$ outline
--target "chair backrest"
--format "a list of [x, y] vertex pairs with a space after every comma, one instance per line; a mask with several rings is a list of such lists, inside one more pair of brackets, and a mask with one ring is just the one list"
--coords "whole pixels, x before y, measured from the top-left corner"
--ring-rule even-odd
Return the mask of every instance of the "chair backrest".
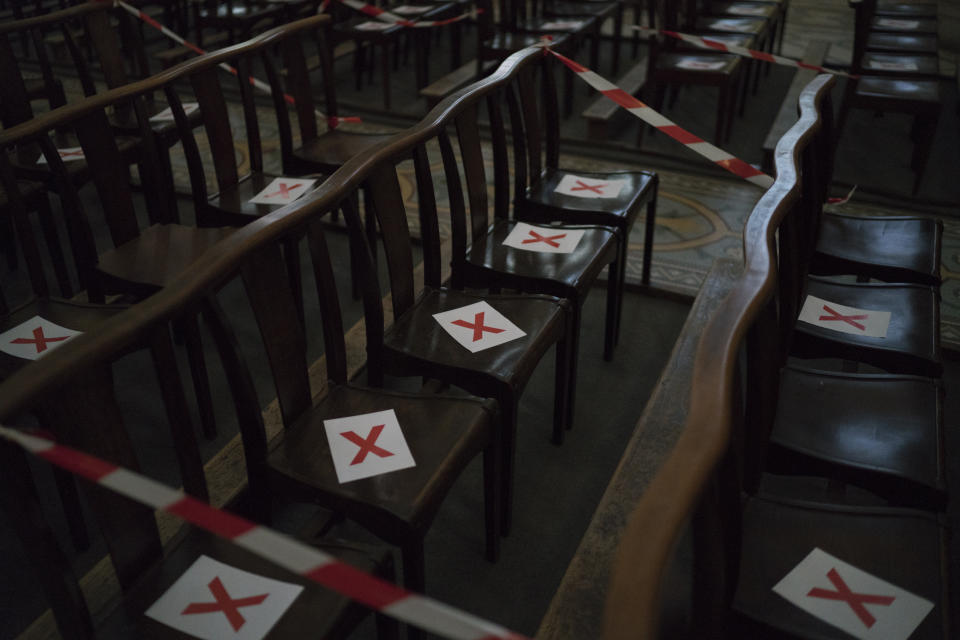
[[[217, 149], [230, 149], [213, 155], [218, 171], [226, 175], [225, 182], [238, 179], [228, 118], [214, 119], [215, 115], [226, 113], [226, 105], [219, 82], [217, 65], [234, 58], [258, 54], [290, 34], [315, 29], [329, 18], [317, 16], [270, 31], [249, 42], [188, 61], [145, 80], [119, 87], [30, 120], [0, 133], [0, 151], [5, 152], [31, 142], [40, 144], [64, 204], [65, 218], [82, 287], [88, 289], [94, 300], [103, 298], [99, 279], [93, 276], [98, 254], [92, 219], [85, 210], [65, 162], [61, 161], [50, 139], [52, 133], [64, 128], [75, 130], [98, 195], [98, 204], [107, 223], [111, 243], [116, 247], [140, 234], [140, 225], [131, 188], [126, 179], [128, 163], [111, 128], [107, 114], [115, 105], [132, 104], [139, 124], [138, 160], [149, 222], [165, 222], [172, 208], [168, 202], [176, 196], [168, 189], [160, 163], [157, 145], [147, 117], [144, 96], [165, 89], [182, 130], [190, 134], [183, 137], [188, 162], [192, 156], [191, 176], [195, 185], [195, 198], [207, 198], [195, 139], [183, 113], [181, 101], [172, 85], [185, 78], [193, 83], [203, 107]], [[259, 142], [249, 85], [241, 85], [252, 150]], [[11, 181], [4, 184], [5, 189], [14, 190], [18, 185]]]
[[801, 198], [800, 157], [818, 129], [817, 105], [832, 85], [830, 76], [819, 76], [801, 93], [801, 119], [781, 139], [776, 152], [777, 179], [759, 201], [744, 228], [745, 265], [728, 296], [717, 307], [700, 336], [691, 371], [687, 417], [675, 447], [648, 486], [629, 519], [615, 562], [605, 610], [604, 638], [658, 638], [662, 583], [686, 522], [693, 526], [694, 562], [693, 600], [698, 606], [697, 622], [706, 634], [723, 628], [723, 620], [737, 582], [736, 569], [739, 550], [739, 508], [741, 492], [757, 462], [748, 459], [749, 449], [763, 446], [744, 441], [764, 437], [756, 404], [770, 401], [764, 396], [776, 390], [777, 373], [782, 362], [776, 343], [780, 337], [776, 310], [779, 282], [778, 236], [784, 221], [795, 213]]

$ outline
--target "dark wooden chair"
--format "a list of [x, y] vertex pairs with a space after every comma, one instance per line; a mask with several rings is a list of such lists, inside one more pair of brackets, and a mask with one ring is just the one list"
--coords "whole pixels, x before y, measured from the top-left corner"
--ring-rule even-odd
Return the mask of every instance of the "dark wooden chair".
[[[611, 291], [620, 291], [625, 281], [625, 272], [630, 233], [642, 209], [646, 206], [643, 262], [641, 283], [649, 286], [659, 179], [656, 173], [649, 171], [583, 172], [560, 168], [559, 129], [556, 89], [552, 69], [545, 73], [539, 95], [533, 82], [521, 83], [518, 88], [519, 104], [511, 103], [511, 117], [522, 123], [522, 128], [514, 131], [514, 205], [517, 218], [528, 222], [544, 224], [602, 225], [615, 230], [618, 238], [618, 259], [619, 273], [612, 274], [617, 283], [610, 283]], [[569, 181], [573, 175], [596, 184], [621, 181], [621, 188], [615, 197], [585, 198], [556, 191], [561, 182]], [[617, 294], [614, 315], [613, 343], [605, 346], [605, 359], [612, 359], [612, 348], [618, 339], [621, 310], [621, 295]], [[556, 61], [551, 57], [549, 62], [558, 67]]]
[[[356, 177], [366, 182], [381, 228], [392, 299], [393, 325], [386, 325], [380, 286], [367, 253], [361, 262], [370, 382], [379, 386], [385, 374], [425, 376], [458, 386], [473, 394], [498, 400], [502, 418], [503, 482], [503, 530], [509, 531], [518, 400], [533, 370], [549, 349], [556, 346], [556, 373], [554, 423], [554, 438], [557, 442], [570, 421], [569, 404], [570, 393], [571, 334], [569, 301], [546, 295], [482, 295], [457, 289], [464, 274], [453, 273], [452, 288], [441, 287], [441, 253], [434, 187], [425, 144], [440, 136], [445, 126], [461, 118], [475, 117], [475, 104], [513, 78], [519, 63], [513, 63], [496, 72], [490, 81], [463, 90], [444, 100], [420, 126], [381, 149], [377, 166]], [[424, 256], [423, 289], [415, 282], [411, 236], [395, 164], [412, 155], [418, 172], [418, 209]], [[458, 342], [445, 327], [452, 324], [473, 332], [462, 337], [466, 345], [509, 330], [508, 321], [520, 330], [511, 340], [474, 351]], [[467, 169], [469, 194], [473, 211], [482, 212], [485, 185], [478, 185], [479, 172], [475, 155]], [[444, 166], [451, 204], [464, 201], [454, 190], [462, 178], [456, 163], [450, 162], [451, 152], [446, 150]], [[355, 242], [363, 244], [363, 228], [355, 211], [350, 211], [346, 217]], [[513, 59], [533, 64], [542, 53], [529, 49]], [[455, 320], [451, 312], [470, 306]], [[475, 239], [482, 233], [478, 227], [470, 232]], [[504, 317], [506, 321], [489, 317], [494, 312]]]
[[[654, 92], [651, 106], [662, 113], [667, 87], [673, 88], [675, 97], [678, 88], [687, 85], [701, 85], [717, 87], [718, 95], [714, 137], [716, 144], [722, 144], [729, 136], [736, 107], [738, 87], [747, 85], [747, 62], [738, 56], [731, 54], [694, 50], [678, 46], [678, 41], [665, 36], [654, 35], [649, 38], [650, 48], [648, 63], [647, 82]], [[677, 3], [659, 0], [648, 5], [649, 23], [657, 25], [659, 29], [684, 31], [680, 8]], [[637, 143], [641, 147], [647, 124], [640, 124]], [[658, 16], [662, 17], [662, 21], [657, 21]]]
[[[0, 502], [35, 568], [61, 632], [68, 638], [170, 638], [180, 633], [144, 614], [200, 557], [208, 557], [239, 570], [304, 587], [300, 594], [271, 631], [280, 636], [297, 636], [309, 631], [333, 638], [344, 638], [368, 612], [345, 597], [321, 588], [302, 575], [283, 569], [245, 549], [205, 531], [188, 528], [164, 545], [152, 510], [107, 489], [87, 483], [82, 484], [89, 507], [100, 525], [122, 592], [122, 599], [104, 618], [96, 621], [89, 615], [79, 584], [42, 513], [24, 453], [7, 441], [0, 444], [4, 485]], [[110, 364], [97, 358], [77, 378], [58, 390], [57, 416], [43, 426], [64, 443], [131, 470], [138, 470], [136, 454], [123, 422]], [[360, 569], [393, 576], [389, 556], [374, 547], [328, 539], [315, 545]], [[172, 501], [183, 494], [168, 488]], [[397, 637], [392, 630], [382, 637]], [[166, 334], [162, 324], [154, 329]]]
[[[855, 11], [855, 45], [859, 42], [864, 42], [866, 50], [892, 54], [919, 54], [936, 56], [938, 52], [938, 41], [936, 31], [931, 31], [930, 15], [921, 23], [918, 19], [914, 25], [914, 18], [924, 18], [924, 16], [905, 14], [893, 15], [883, 12], [880, 8], [881, 4], [873, 0], [852, 0], [848, 3]], [[897, 29], [883, 26], [884, 21], [889, 24], [911, 27]], [[881, 25], [874, 25], [877, 19], [881, 20]]]
[[[943, 224], [937, 218], [916, 216], [856, 216], [820, 210], [818, 226], [813, 230], [815, 237], [814, 251], [809, 264], [810, 273], [818, 275], [835, 275], [852, 274], [863, 280], [875, 279], [890, 282], [906, 282], [935, 286], [940, 283], [940, 265]], [[813, 201], [826, 202], [833, 171], [833, 155], [836, 141], [833, 125], [833, 103], [831, 95], [827, 93], [822, 100], [820, 132], [808, 146], [805, 158], [805, 188]]]
[[[788, 587], [781, 582], [803, 562], [811, 568], [791, 593], [796, 602], [849, 591], [876, 594], [877, 590], [852, 586], [850, 565], [922, 598], [934, 605], [910, 637], [950, 638], [949, 603], [945, 529], [938, 514], [883, 505], [853, 491], [833, 490], [823, 482], [764, 475], [758, 478], [757, 454], [763, 450], [767, 425], [775, 405], [777, 373], [781, 360], [762, 336], [776, 336], [777, 256], [774, 251], [775, 232], [800, 198], [798, 151], [815, 118], [807, 116], [784, 136], [777, 152], [777, 182], [766, 192], [748, 221], [744, 236], [746, 264], [703, 331], [690, 373], [682, 382], [692, 400], [681, 416], [682, 432], [672, 453], [646, 488], [623, 533], [606, 606], [604, 640], [658, 637], [664, 579], [687, 522], [693, 549], [690, 631], [696, 637], [723, 636], [803, 639], [846, 638], [849, 634], [787, 600]], [[854, 623], [867, 626], [880, 606], [877, 602], [864, 605], [867, 616], [850, 615]]]
[[623, 25], [623, 15], [624, 3], [619, 0], [614, 1], [602, 0], [587, 0], [583, 2], [570, 2], [563, 0], [543, 0], [542, 15], [549, 17], [556, 17], [565, 18], [585, 15], [597, 18], [600, 26], [609, 19], [613, 18], [613, 33], [612, 42], [613, 52], [611, 64], [611, 72], [615, 74], [619, 70]]

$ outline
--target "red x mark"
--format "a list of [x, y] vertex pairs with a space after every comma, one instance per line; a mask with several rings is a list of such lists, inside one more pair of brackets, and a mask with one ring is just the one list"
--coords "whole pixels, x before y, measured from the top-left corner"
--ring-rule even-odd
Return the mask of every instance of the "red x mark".
[[289, 190], [295, 189], [301, 186], [301, 182], [288, 187], [285, 183], [281, 182], [278, 186], [279, 186], [279, 191], [269, 194], [265, 197], [273, 197], [278, 195], [284, 198], [290, 198]]
[[42, 327], [38, 327], [33, 330], [33, 339], [27, 338], [18, 338], [11, 341], [11, 344], [35, 344], [38, 353], [41, 353], [47, 349], [47, 343], [67, 340], [70, 336], [48, 338], [44, 335]]
[[64, 150], [58, 150], [58, 153], [61, 158], [64, 158], [72, 156], [83, 157], [83, 150], [68, 151]]
[[585, 183], [580, 180], [576, 180], [577, 186], [571, 188], [571, 191], [582, 191], [587, 190], [592, 191], [602, 196], [602, 188], [608, 185], [606, 183], [602, 183], [595, 185], [589, 185]]
[[368, 453], [373, 453], [378, 456], [384, 458], [394, 455], [393, 453], [375, 445], [375, 443], [383, 429], [385, 425], [381, 424], [373, 427], [368, 435], [366, 440], [353, 431], [341, 433], [341, 435], [361, 448], [349, 465], [361, 464], [365, 459]]
[[474, 330], [472, 341], [477, 341], [482, 339], [484, 332], [499, 333], [505, 331], [505, 329], [490, 327], [483, 324], [485, 312], [480, 312], [475, 315], [474, 324], [462, 319], [453, 321], [452, 324]]
[[832, 315], [823, 315], [819, 317], [819, 320], [824, 321], [830, 321], [839, 320], [847, 323], [864, 332], [866, 328], [863, 324], [854, 321], [868, 318], [868, 314], [855, 315], [845, 316], [840, 314], [828, 306], [824, 305], [823, 310]]
[[895, 596], [889, 596], [855, 593], [847, 586], [834, 567], [827, 574], [828, 578], [838, 591], [830, 591], [819, 587], [811, 589], [807, 596], [832, 600], [838, 600], [846, 602], [867, 628], [871, 628], [876, 621], [875, 617], [868, 611], [864, 604], [875, 604], [888, 606], [895, 600]]
[[270, 594], [265, 594], [243, 598], [231, 599], [219, 577], [216, 577], [207, 585], [215, 598], [215, 602], [193, 603], [186, 607], [180, 615], [209, 613], [222, 611], [235, 631], [239, 631], [246, 621], [239, 611], [239, 607], [247, 607], [261, 604]]
[[561, 246], [555, 241], [567, 236], [563, 234], [552, 236], [542, 236], [532, 229], [528, 233], [533, 237], [522, 240], [522, 244], [526, 244], [543, 242], [555, 248], [559, 248]]

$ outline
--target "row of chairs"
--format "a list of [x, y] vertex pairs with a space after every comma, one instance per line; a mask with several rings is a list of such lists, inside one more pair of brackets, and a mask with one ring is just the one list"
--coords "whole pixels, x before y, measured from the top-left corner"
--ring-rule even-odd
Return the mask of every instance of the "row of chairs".
[[[39, 404], [20, 384], [38, 372], [55, 386], [83, 377], [84, 385], [61, 387], [62, 404], [43, 405], [42, 417], [63, 441], [133, 468], [137, 458], [117, 414], [107, 364], [133, 349], [147, 347], [155, 364], [185, 490], [207, 498], [207, 487], [166, 324], [207, 322], [231, 390], [245, 453], [252, 511], [265, 521], [276, 499], [317, 502], [358, 522], [403, 551], [404, 583], [418, 590], [424, 586], [423, 538], [447, 490], [469, 461], [483, 453], [487, 556], [496, 559], [500, 533], [509, 530], [518, 399], [538, 362], [554, 347], [557, 357], [553, 440], [559, 442], [572, 423], [580, 308], [601, 271], [609, 265], [605, 357], [612, 357], [618, 332], [629, 232], [646, 206], [645, 277], [648, 281], [657, 181], [653, 173], [575, 174], [559, 169], [558, 102], [553, 58], [534, 48], [515, 55], [495, 75], [452, 96], [415, 127], [321, 169], [319, 189], [283, 207], [249, 204], [250, 198], [277, 177], [295, 179], [318, 168], [309, 153], [325, 139], [352, 136], [338, 130], [318, 135], [302, 41], [314, 40], [330, 20], [320, 15], [270, 31], [247, 43], [190, 61], [145, 80], [101, 93], [0, 132], [0, 168], [11, 217], [38, 297], [13, 309], [2, 321], [6, 331], [38, 317], [83, 333], [24, 370], [23, 361], [4, 354], [4, 420]], [[26, 144], [39, 147], [60, 200], [82, 288], [133, 295], [134, 308], [57, 300], [45, 283], [47, 265], [29, 219], [35, 184], [20, 177], [8, 153]], [[338, 481], [322, 426], [325, 419], [394, 409], [417, 466], [343, 485]], [[348, 384], [344, 332], [322, 218], [338, 210], [344, 213], [354, 254], [354, 272], [363, 294], [370, 389]], [[120, 498], [92, 501], [97, 518], [111, 531], [107, 541], [125, 592], [159, 594], [163, 580], [141, 588], [144, 568], [158, 561], [155, 529]], [[199, 226], [138, 214], [142, 202], [164, 212], [173, 196], [148, 105], [149, 96], [162, 91], [170, 110], [187, 158]], [[251, 351], [219, 304], [217, 291], [238, 277], [244, 282], [249, 313], [260, 329], [255, 352], [266, 354], [285, 429], [279, 440], [267, 443], [255, 382], [245, 361]], [[263, 174], [258, 109], [246, 79], [263, 71], [271, 86], [285, 176]], [[468, 328], [467, 344], [497, 332], [501, 314], [524, 334], [489, 350], [471, 352], [455, 343], [433, 316], [466, 308], [453, 324]], [[432, 378], [489, 399], [398, 394], [376, 389], [387, 374]], [[133, 111], [143, 199], [129, 187], [122, 141], [108, 117], [124, 105]], [[423, 264], [423, 285], [415, 274], [407, 206], [396, 165], [413, 160]], [[528, 238], [580, 235], [580, 240], [568, 254], [532, 252], [503, 244], [508, 234], [524, 231], [520, 219], [541, 223]], [[249, 166], [242, 176], [233, 156], [237, 147], [222, 79], [238, 85]], [[313, 400], [307, 374], [307, 342], [321, 334], [329, 384], [323, 400]], [[595, 199], [557, 193], [557, 185], [572, 177], [596, 186], [613, 181], [622, 187], [615, 197]], [[204, 163], [181, 92], [191, 86], [211, 152]], [[449, 203], [452, 256], [449, 284], [443, 262], [437, 201], [442, 197]], [[63, 159], [51, 135], [75, 128], [83, 160]], [[385, 309], [371, 243], [383, 244], [391, 309]], [[69, 175], [72, 162], [82, 162], [97, 192], [92, 204]], [[303, 147], [283, 142], [291, 130], [285, 93], [294, 97]], [[304, 301], [303, 272], [312, 273], [323, 328]], [[219, 189], [208, 195], [203, 165], [213, 165]], [[481, 112], [492, 129], [490, 146], [480, 143]], [[114, 247], [99, 252], [93, 239], [110, 234]], [[237, 67], [239, 80], [216, 70], [225, 61]], [[136, 608], [120, 614], [126, 626], [142, 618]], [[109, 234], [98, 234], [93, 223], [102, 215], [110, 225]], [[356, 194], [365, 189], [366, 221], [361, 220]], [[307, 240], [310, 266], [303, 270], [299, 248]], [[38, 552], [46, 569], [59, 556]], [[74, 408], [73, 395], [98, 401]], [[492, 162], [492, 220], [487, 173]], [[477, 289], [521, 292], [486, 296]], [[133, 532], [123, 525], [135, 520], [144, 526]], [[71, 358], [81, 367], [69, 374]]]
[[847, 83], [841, 114], [840, 132], [850, 109], [863, 109], [875, 112], [901, 113], [913, 117], [910, 135], [915, 147], [908, 167], [914, 172], [913, 194], [918, 192], [934, 140], [941, 109], [940, 71], [939, 67], [937, 5], [929, 2], [905, 3], [881, 2], [877, 0], [849, 0], [855, 12], [854, 48], [851, 72], [862, 77]]
[[[800, 120], [781, 140], [777, 149], [777, 179], [752, 212], [744, 231], [745, 265], [705, 328], [693, 364], [690, 406], [680, 439], [632, 515], [617, 558], [606, 611], [605, 638], [657, 637], [664, 577], [683, 522], [691, 522], [694, 559], [691, 622], [700, 637], [841, 638], [872, 632], [883, 638], [899, 625], [901, 637], [951, 638], [943, 510], [947, 507], [939, 352], [936, 272], [884, 251], [905, 244], [938, 256], [939, 225], [929, 219], [864, 219], [864, 224], [901, 230], [889, 247], [882, 242], [859, 264], [857, 241], [841, 260], [821, 262], [830, 240], [822, 210], [829, 181], [832, 147], [830, 76], [819, 76], [800, 96]], [[888, 279], [891, 260], [900, 262], [891, 283], [809, 276], [810, 268], [869, 279]], [[889, 311], [887, 330], [874, 332], [871, 323]], [[915, 609], [899, 608], [910, 596], [922, 599]], [[847, 247], [837, 243], [828, 248], [842, 253]]]

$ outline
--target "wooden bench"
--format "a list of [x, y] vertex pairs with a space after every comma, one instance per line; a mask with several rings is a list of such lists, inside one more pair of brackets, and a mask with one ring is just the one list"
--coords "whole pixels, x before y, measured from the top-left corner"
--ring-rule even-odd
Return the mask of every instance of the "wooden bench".
[[[427, 107], [429, 111], [446, 96], [474, 81], [477, 77], [476, 69], [478, 61], [472, 60], [420, 90], [420, 95], [427, 99]], [[481, 75], [485, 75], [498, 64], [494, 61], [485, 61], [482, 66]]]
[[[592, 140], [603, 140], [607, 138], [609, 124], [620, 110], [618, 105], [604, 96], [600, 95], [583, 111], [582, 116], [588, 121], [588, 137]], [[616, 82], [617, 86], [632, 95], [640, 91], [645, 83], [648, 69], [648, 58], [644, 56]]]
[[[797, 121], [797, 102], [802, 89], [819, 73], [814, 70], [799, 68], [796, 73], [772, 125], [763, 143], [762, 170], [772, 176], [774, 166], [773, 153], [777, 143], [783, 135]], [[826, 58], [830, 45], [829, 41], [819, 40], [811, 40], [806, 47], [802, 60], [804, 63], [821, 66]]]

